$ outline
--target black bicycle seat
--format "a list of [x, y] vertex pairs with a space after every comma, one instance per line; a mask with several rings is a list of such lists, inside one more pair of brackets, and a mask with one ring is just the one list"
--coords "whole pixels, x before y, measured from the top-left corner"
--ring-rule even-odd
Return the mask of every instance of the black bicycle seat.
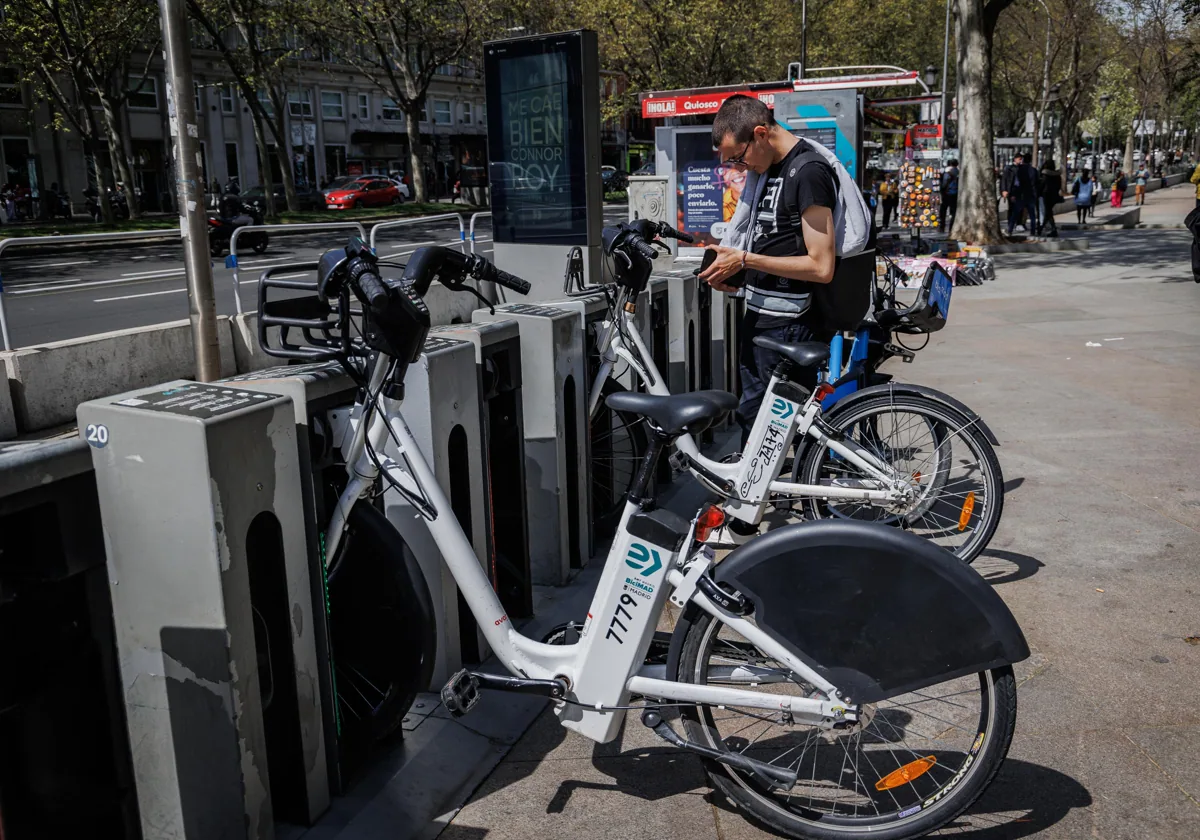
[[766, 336], [757, 336], [752, 339], [755, 345], [778, 353], [801, 367], [810, 367], [827, 361], [830, 355], [829, 345], [818, 342], [785, 343]]
[[723, 391], [710, 390], [670, 396], [661, 396], [631, 392], [618, 392], [606, 397], [606, 405], [615, 410], [646, 416], [667, 436], [676, 436], [685, 432], [697, 434], [705, 430], [738, 405], [738, 397]]

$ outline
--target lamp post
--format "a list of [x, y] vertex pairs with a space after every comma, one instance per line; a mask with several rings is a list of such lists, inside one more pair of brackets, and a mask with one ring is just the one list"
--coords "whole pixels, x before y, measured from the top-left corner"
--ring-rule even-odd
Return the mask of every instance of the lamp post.
[[1112, 97], [1108, 94], [1104, 94], [1099, 97], [1099, 101], [1101, 108], [1101, 117], [1099, 127], [1099, 146], [1100, 158], [1097, 176], [1104, 167], [1104, 130], [1106, 109]]
[[939, 120], [944, 148], [947, 144], [946, 131], [945, 126], [946, 122], [948, 82], [949, 78], [948, 70], [949, 41], [951, 17], [951, 0], [947, 0], [946, 5], [944, 43], [942, 74], [942, 86], [940, 102]]

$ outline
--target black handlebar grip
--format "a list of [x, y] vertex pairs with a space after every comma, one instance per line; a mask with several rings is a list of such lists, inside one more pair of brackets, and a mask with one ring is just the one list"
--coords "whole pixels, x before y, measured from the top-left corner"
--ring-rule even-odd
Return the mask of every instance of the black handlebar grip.
[[366, 302], [373, 310], [380, 311], [386, 307], [388, 300], [388, 289], [377, 275], [370, 271], [364, 271], [356, 278], [358, 288]]
[[531, 284], [527, 281], [523, 279], [492, 266], [489, 274], [491, 275], [490, 279], [494, 282], [521, 295], [527, 295], [531, 289]]
[[686, 243], [693, 243], [694, 239], [691, 235], [673, 228], [664, 222], [659, 222], [659, 236], [663, 236], [676, 239]]
[[646, 242], [638, 238], [630, 238], [629, 242], [636, 251], [648, 259], [653, 260], [657, 258], [658, 252]]

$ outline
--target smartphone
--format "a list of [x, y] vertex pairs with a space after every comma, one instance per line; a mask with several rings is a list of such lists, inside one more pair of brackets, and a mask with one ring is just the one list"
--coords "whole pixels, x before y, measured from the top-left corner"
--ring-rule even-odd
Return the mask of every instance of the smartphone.
[[[717, 257], [717, 251], [710, 249], [706, 249], [704, 253], [700, 267], [694, 270], [693, 274], [697, 276], [710, 267]], [[739, 271], [724, 281], [725, 284], [731, 287], [739, 287], [743, 285], [745, 280], [745, 271]]]

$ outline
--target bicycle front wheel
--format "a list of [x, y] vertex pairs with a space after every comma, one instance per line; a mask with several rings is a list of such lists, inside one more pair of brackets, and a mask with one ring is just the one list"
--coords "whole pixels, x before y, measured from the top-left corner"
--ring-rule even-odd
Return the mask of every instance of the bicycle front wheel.
[[[1012, 668], [1007, 666], [958, 678], [864, 706], [859, 721], [844, 729], [824, 729], [797, 721], [789, 715], [728, 706], [688, 706], [681, 712], [688, 739], [723, 752], [736, 753], [797, 772], [797, 783], [787, 791], [770, 788], [755, 775], [706, 760], [710, 782], [745, 812], [781, 834], [799, 840], [899, 840], [921, 836], [950, 822], [972, 804], [997, 773], [1008, 751], [1015, 725], [1016, 691]], [[681, 682], [746, 689], [755, 686], [770, 693], [817, 697], [820, 693], [732, 629], [705, 613], [687, 630], [676, 678]]]
[[[999, 523], [1003, 505], [1003, 479], [999, 462], [989, 441], [967, 417], [942, 403], [913, 394], [880, 394], [827, 416], [826, 424], [897, 471], [911, 483], [914, 495], [906, 503], [808, 499], [801, 501], [804, 514], [810, 518], [841, 518], [880, 522], [903, 528], [932, 541], [967, 562], [972, 562], [989, 543]], [[828, 448], [809, 444], [794, 466], [793, 481], [804, 484], [852, 487], [873, 484], [872, 478]]]

